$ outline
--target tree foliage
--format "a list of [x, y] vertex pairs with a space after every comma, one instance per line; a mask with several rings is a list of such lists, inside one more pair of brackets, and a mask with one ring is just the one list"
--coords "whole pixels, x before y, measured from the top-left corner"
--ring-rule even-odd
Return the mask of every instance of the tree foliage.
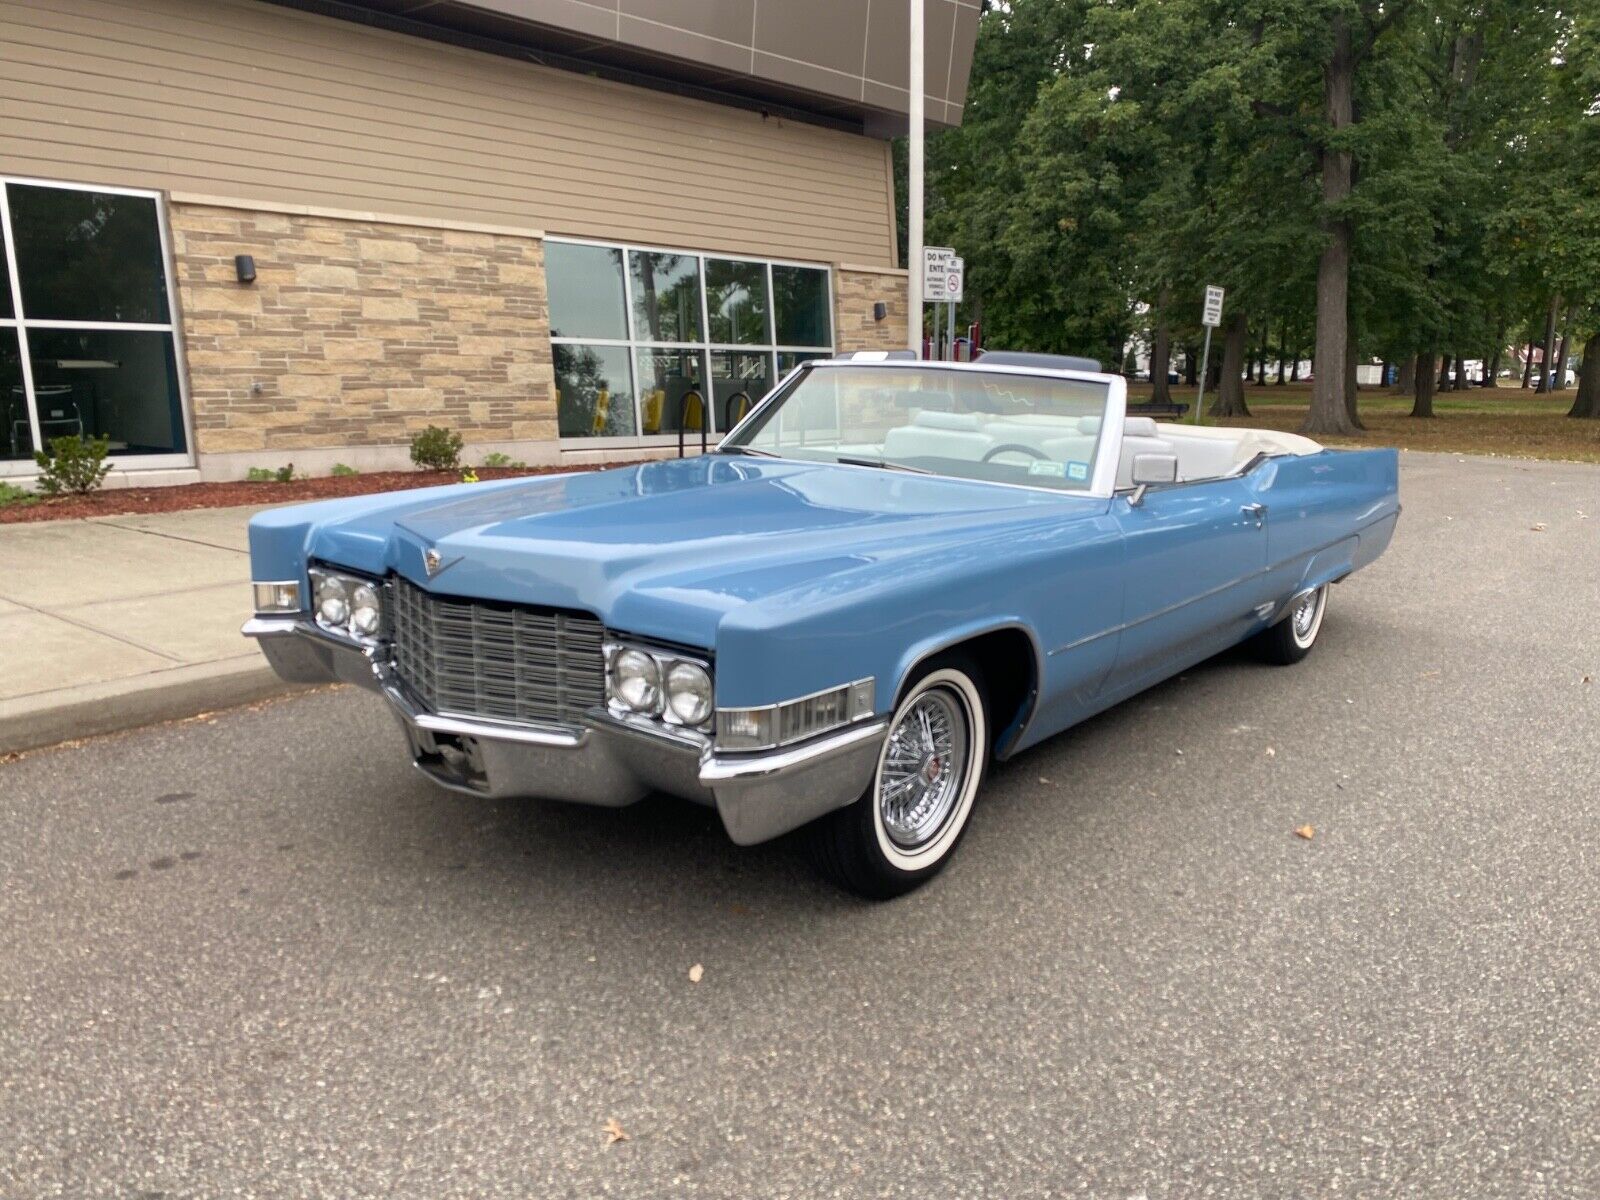
[[[1600, 315], [1600, 24], [1593, 0], [1575, 8], [1540, 0], [990, 0], [982, 17], [963, 126], [929, 140], [927, 240], [952, 245], [967, 259], [967, 318], [982, 320], [987, 345], [1093, 354], [1120, 365], [1131, 338], [1185, 348], [1197, 344], [1200, 291], [1207, 282], [1228, 287], [1234, 368], [1313, 353], [1318, 372], [1309, 428], [1325, 432], [1356, 427], [1351, 353], [1394, 363], [1503, 359], [1504, 348], [1542, 340], [1552, 311], [1563, 335], [1592, 357]], [[1573, 415], [1591, 415], [1582, 392]]]

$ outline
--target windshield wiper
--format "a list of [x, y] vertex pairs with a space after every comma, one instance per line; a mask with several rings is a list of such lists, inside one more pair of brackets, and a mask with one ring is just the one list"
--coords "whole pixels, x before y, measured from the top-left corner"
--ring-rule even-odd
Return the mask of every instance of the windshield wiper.
[[716, 452], [720, 454], [732, 454], [776, 458], [781, 457], [776, 453], [742, 445], [720, 447]]
[[929, 475], [935, 473], [929, 470], [884, 460], [876, 460], [842, 456], [838, 456], [835, 461], [841, 464], [870, 467], [916, 474]]

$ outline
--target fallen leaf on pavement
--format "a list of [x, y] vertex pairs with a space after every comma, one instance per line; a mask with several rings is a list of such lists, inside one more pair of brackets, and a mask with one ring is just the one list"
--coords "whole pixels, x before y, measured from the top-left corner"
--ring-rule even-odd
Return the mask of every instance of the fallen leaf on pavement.
[[1275, 748], [1271, 747], [1267, 747], [1264, 754], [1268, 757], [1275, 757], [1276, 753]]
[[1293, 831], [1295, 835], [1304, 840], [1310, 840], [1314, 837], [1315, 831], [1311, 825], [1304, 825], [1297, 828]]
[[701, 964], [696, 963], [689, 969], [688, 976], [690, 982], [696, 984], [702, 980], [704, 973], [704, 969]]
[[615, 1118], [609, 1118], [602, 1128], [607, 1137], [607, 1145], [630, 1140], [629, 1136]]
[[1539, 532], [1545, 531], [1547, 527], [1546, 523], [1540, 522], [1530, 526], [1530, 531]]

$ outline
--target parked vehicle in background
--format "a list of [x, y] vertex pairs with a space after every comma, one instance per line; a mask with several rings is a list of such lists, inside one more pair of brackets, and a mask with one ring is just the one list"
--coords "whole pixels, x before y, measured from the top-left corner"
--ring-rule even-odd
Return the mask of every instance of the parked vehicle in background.
[[804, 826], [820, 866], [859, 894], [888, 898], [921, 884], [944, 866], [965, 832], [986, 768], [1231, 645], [1251, 638], [1270, 660], [1292, 664], [1313, 648], [1335, 583], [1383, 553], [1399, 515], [1395, 451], [1333, 451], [1290, 433], [1183, 426], [1128, 416], [1122, 377], [991, 353], [972, 365], [862, 356], [802, 364], [708, 455], [606, 471], [341, 500], [261, 512], [249, 526], [257, 615], [245, 627], [285, 679], [357, 682], [389, 699], [414, 763], [438, 784], [467, 793], [627, 805], [654, 789], [715, 807], [733, 841], [753, 844]]

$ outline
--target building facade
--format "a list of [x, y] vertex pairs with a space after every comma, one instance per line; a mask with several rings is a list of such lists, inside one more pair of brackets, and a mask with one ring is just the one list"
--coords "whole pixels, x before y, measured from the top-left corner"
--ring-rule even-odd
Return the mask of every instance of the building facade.
[[[493, 451], [531, 463], [587, 462], [666, 451], [681, 426], [694, 438], [724, 429], [796, 362], [837, 350], [904, 345], [906, 278], [897, 261], [890, 137], [905, 124], [905, 6], [841, 0], [792, 5], [753, 0], [493, 0], [476, 3], [269, 3], [264, 0], [0, 0], [0, 417], [0, 478], [31, 474], [33, 447], [68, 432], [109, 438], [118, 483], [230, 478], [292, 461], [301, 473], [407, 465], [411, 435], [430, 424], [460, 431], [472, 462]], [[929, 124], [958, 121], [977, 23], [978, 0], [929, 0]]]

